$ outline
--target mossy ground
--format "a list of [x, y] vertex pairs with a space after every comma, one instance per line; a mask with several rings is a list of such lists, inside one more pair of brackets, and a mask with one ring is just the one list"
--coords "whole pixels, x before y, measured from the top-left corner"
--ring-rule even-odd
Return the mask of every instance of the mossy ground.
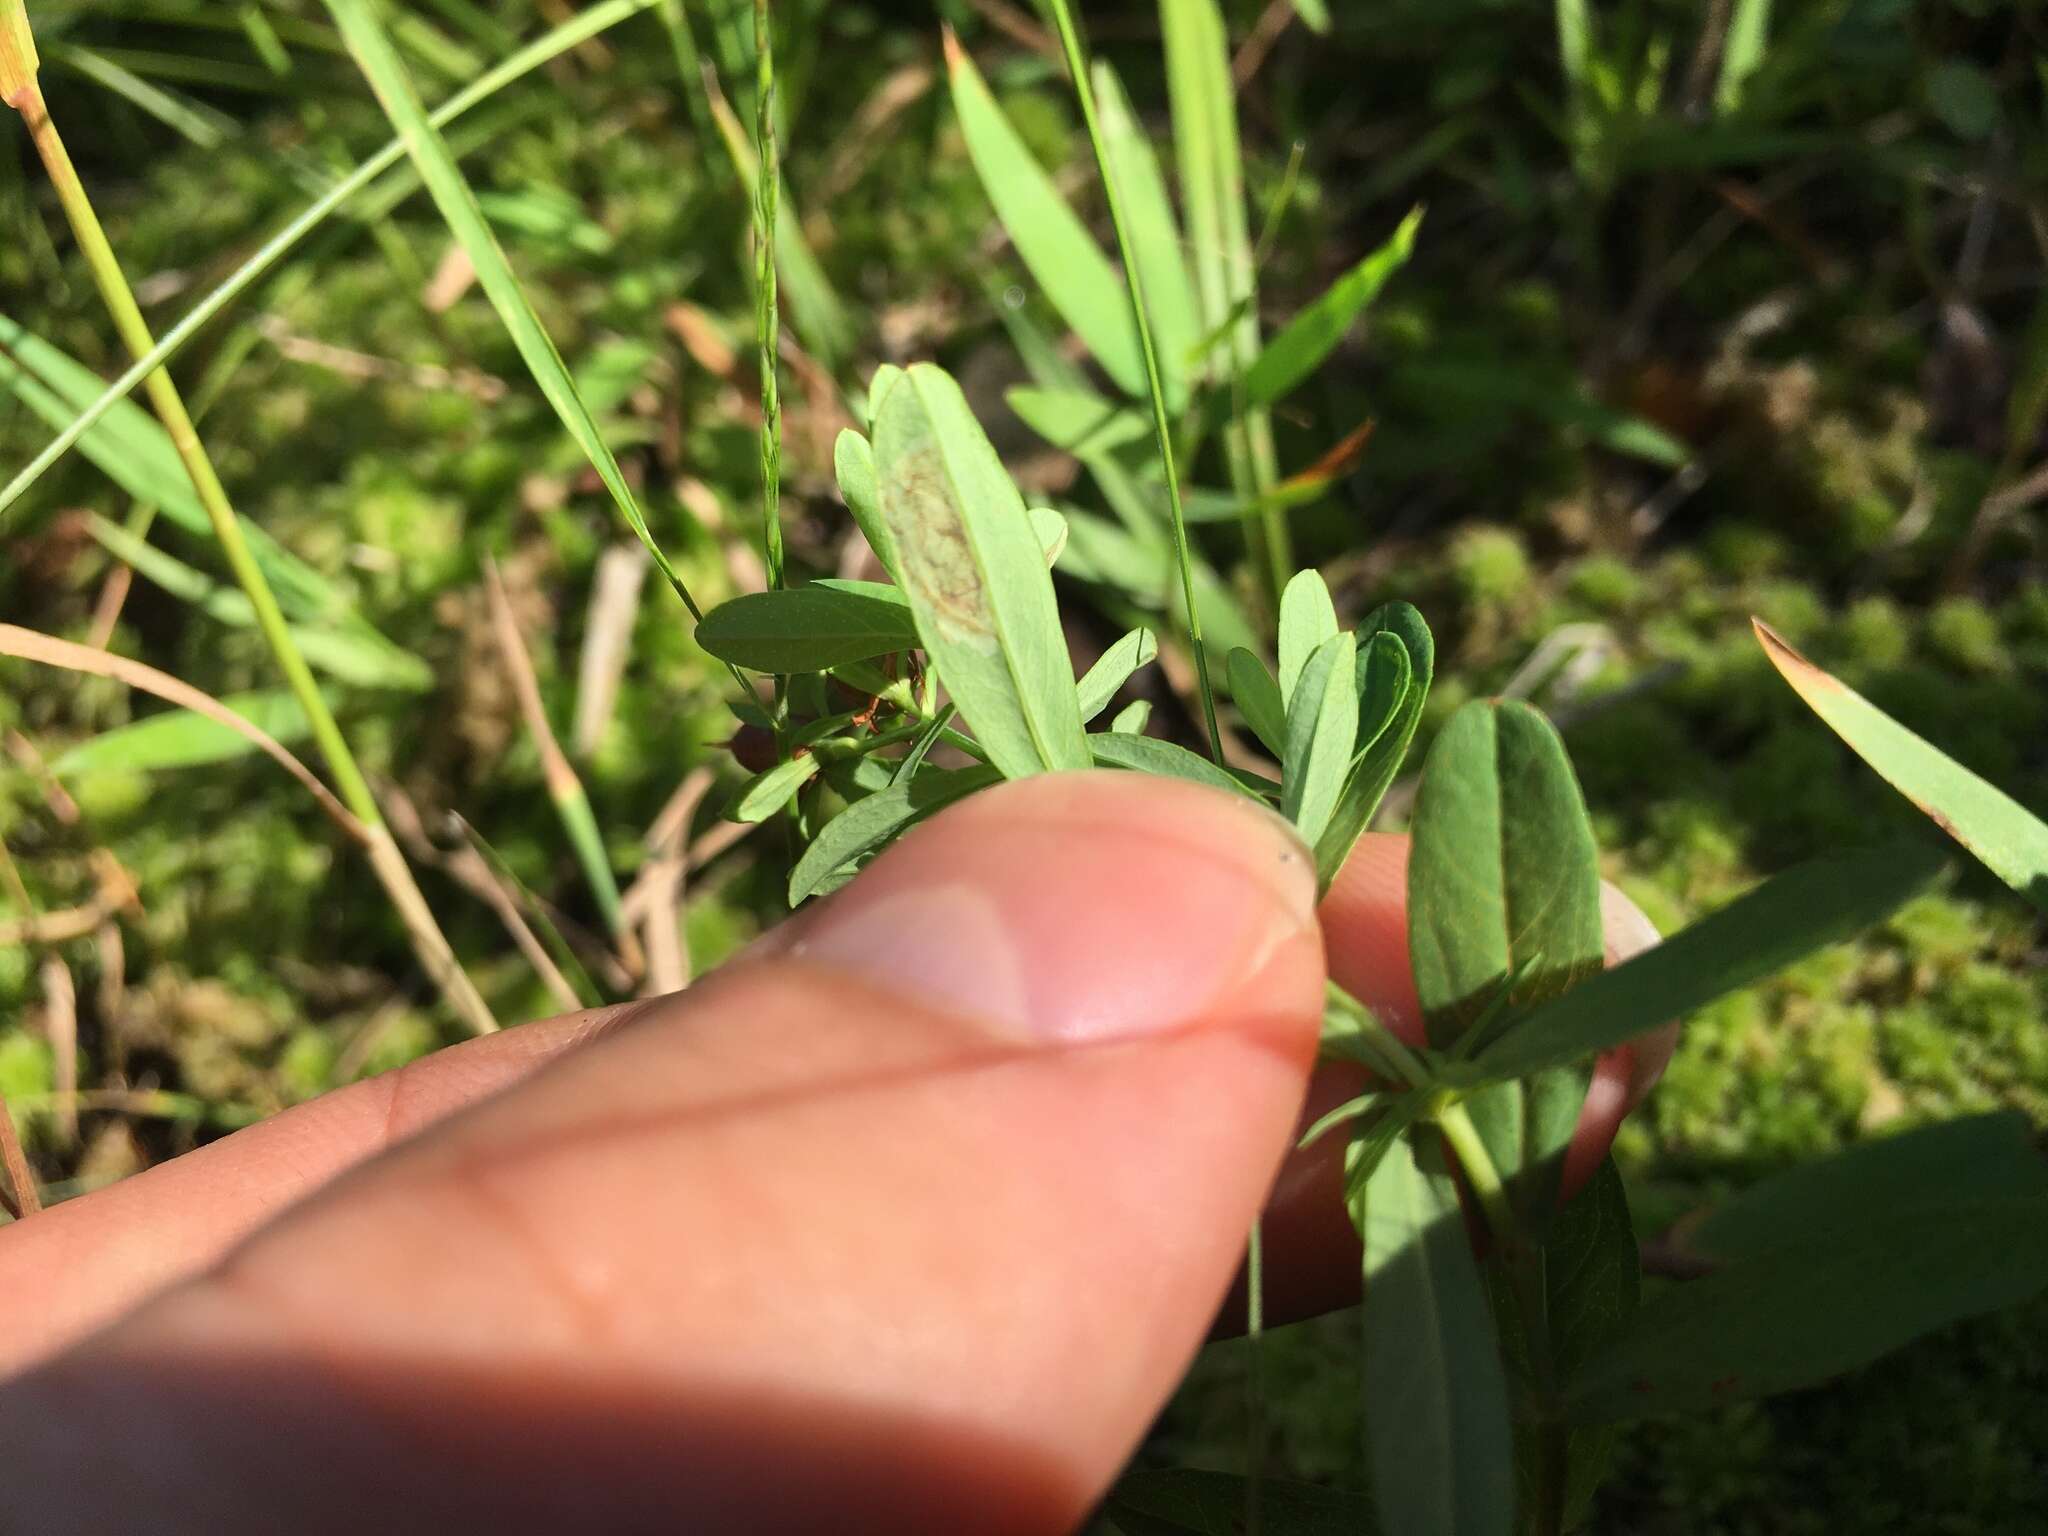
[[[1307, 170], [1263, 277], [1275, 315], [1383, 236], [1413, 201], [1431, 205], [1421, 247], [1357, 342], [1280, 413], [1282, 458], [1298, 466], [1368, 416], [1378, 435], [1343, 493], [1297, 515], [1297, 535], [1354, 613], [1394, 595], [1423, 607], [1442, 647], [1431, 717], [1518, 680], [1562, 722], [1615, 879], [1670, 928], [1802, 857], [1904, 829], [1913, 813], [1837, 746], [1771, 673], [1747, 631], [1752, 613], [2027, 803], [2048, 805], [2048, 588], [2024, 523], [1957, 565], [2007, 448], [1997, 431], [2039, 260], [2019, 216], [1995, 220], [1964, 302], [1989, 339], [1971, 354], [1936, 319], [1973, 205], [1940, 180], [1989, 154], [1935, 63], [1961, 61], [1987, 79], [2011, 182], [2043, 163], [2041, 96], [2009, 62], [2031, 26], [1990, 7], [1855, 3], [1789, 22], [1773, 65], [1781, 144], [1705, 171], [1656, 159], [1656, 138], [1616, 109], [1581, 172], [1516, 80], [1555, 78], [1544, 27], [1489, 5], [1397, 7], [1326, 46], [1285, 37], [1247, 98], [1253, 197], [1272, 194], [1295, 133], [1308, 140]], [[429, 694], [338, 692], [342, 720], [371, 773], [479, 826], [525, 883], [593, 922], [485, 629], [480, 558], [502, 560], [558, 725], [568, 719], [595, 561], [623, 535], [474, 292], [433, 314], [420, 299], [449, 242], [419, 199], [372, 226], [334, 224], [178, 365], [188, 386], [233, 356], [205, 433], [242, 511], [346, 587], [378, 626], [433, 669]], [[89, 935], [61, 946], [81, 996], [82, 1082], [171, 1089], [177, 1114], [88, 1113], [73, 1144], [46, 1111], [26, 1117], [38, 1165], [61, 1197], [452, 1039], [373, 883], [293, 786], [262, 763], [67, 778], [71, 817], [36, 762], [154, 707], [118, 687], [7, 665], [1, 676], [0, 832], [43, 910], [89, 900], [101, 847], [136, 881], [118, 958]], [[646, 18], [491, 107], [472, 175], [507, 204], [500, 231], [564, 353], [586, 381], [678, 564], [707, 596], [725, 584], [725, 551], [683, 508], [745, 540], [757, 519], [749, 365], [723, 374], [664, 317], [683, 302], [748, 355], [744, 207], [721, 151], [699, 142], [659, 34]], [[1871, 934], [1693, 1017], [1664, 1083], [1618, 1148], [1647, 1228], [1777, 1167], [1895, 1125], [2003, 1104], [2048, 1123], [2048, 973], [2030, 910], [1969, 868]], [[1650, 1533], [2037, 1529], [2048, 1472], [2048, 1309], [1968, 1323], [1826, 1390], [1629, 1433], [1595, 1527]], [[931, 19], [856, 6], [790, 6], [791, 190], [875, 357], [940, 353], [970, 380], [1009, 369], [993, 294], [1029, 287], [997, 245], [932, 69]], [[202, 151], [54, 72], [49, 92], [155, 319], [166, 322], [305, 196], [298, 161], [382, 137], [346, 70], [313, 62], [274, 97], [221, 97], [234, 133]], [[719, 757], [732, 720], [674, 599], [648, 585], [612, 725], [581, 767], [622, 876], [642, 859], [641, 833], [686, 770]], [[39, 630], [81, 636], [107, 566], [78, 515], [130, 509], [88, 466], [69, 464], [3, 525], [0, 611]], [[1275, 1466], [1345, 1484], [1358, 1479], [1355, 1328], [1342, 1317], [1275, 1335], [1267, 1367]], [[5, 168], [0, 283], [14, 317], [102, 371], [120, 362], [54, 213], [18, 149]], [[113, 644], [220, 695], [272, 683], [261, 646], [138, 581]], [[693, 958], [706, 967], [776, 915], [777, 839], [759, 836], [693, 884], [687, 916]], [[845, 522], [829, 490], [830, 403], [798, 382], [791, 391], [787, 512], [796, 559], [829, 567]], [[1231, 1466], [1242, 1449], [1237, 1349], [1207, 1357], [1162, 1424], [1150, 1453]], [[0, 947], [0, 1090], [30, 1102], [53, 1087], [35, 951]], [[430, 873], [429, 894], [504, 1017], [549, 1007], [484, 910]], [[1012, 51], [993, 76], [1035, 149], [1075, 165], [1072, 117], [1042, 64]], [[1625, 452], [1569, 398], [1641, 415], [1697, 450], [1697, 486]], [[1616, 22], [1618, 58], [1693, 43], [1690, 8], [1640, 4]], [[27, 414], [0, 404], [0, 464], [18, 463], [45, 435]], [[1164, 101], [1144, 42], [1113, 45], [1141, 106]], [[1521, 670], [1561, 630], [1573, 640], [1544, 677]], [[377, 361], [368, 371], [293, 348], [294, 337]], [[1741, 193], [1807, 187], [1747, 218]], [[1856, 158], [1877, 123], [1898, 164]], [[165, 48], [234, 51], [166, 25]], [[1703, 231], [1720, 231], [1679, 280], [1669, 269]], [[959, 6], [971, 46], [1004, 47]]]

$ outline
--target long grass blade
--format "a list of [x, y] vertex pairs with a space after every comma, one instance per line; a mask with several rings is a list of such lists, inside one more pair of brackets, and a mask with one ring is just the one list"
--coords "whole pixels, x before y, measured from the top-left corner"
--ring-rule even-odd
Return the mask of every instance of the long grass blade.
[[[335, 183], [286, 224], [164, 334], [134, 364], [74, 415], [58, 434], [0, 490], [0, 513], [4, 513], [102, 418], [331, 215], [406, 157], [405, 140], [394, 138]], [[657, 0], [606, 0], [547, 32], [482, 75], [435, 110], [427, 119], [434, 128], [444, 127], [522, 77], [583, 42], [649, 8]]]
[[368, 0], [326, 0], [330, 12], [448, 226], [469, 256], [477, 277], [545, 398], [591, 463], [625, 519], [696, 620], [702, 611], [654, 536], [618, 462], [581, 397], [567, 367], [524, 292], [460, 168], [428, 116], [410, 76]]
[[1141, 269], [1124, 200], [1104, 134], [1083, 49], [1068, 0], [1051, 0], [1051, 8], [1076, 94], [1101, 175], [1123, 265], [1131, 315], [1138, 338], [1168, 504], [1170, 524], [1186, 610], [1186, 619], [1209, 747], [1219, 765], [1224, 757], [1197, 598], [1192, 555], [1182, 503], [1168, 402], [1148, 312]]

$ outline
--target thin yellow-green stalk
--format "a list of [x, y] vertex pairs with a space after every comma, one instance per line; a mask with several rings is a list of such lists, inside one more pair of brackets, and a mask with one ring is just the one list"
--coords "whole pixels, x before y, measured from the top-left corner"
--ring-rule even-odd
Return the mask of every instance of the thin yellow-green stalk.
[[1051, 8], [1103, 185], [1121, 259], [1147, 379], [1157, 445], [1166, 487], [1172, 536], [1181, 579], [1189, 641], [1193, 654], [1210, 752], [1220, 766], [1224, 756], [1195, 592], [1192, 558], [1175, 459], [1175, 449], [1156, 348], [1148, 316], [1135, 249], [1103, 134], [1081, 42], [1067, 0], [1051, 0]]
[[[478, 1033], [496, 1029], [496, 1021], [461, 967], [383, 822], [374, 798], [289, 629], [277, 600], [248, 546], [226, 492], [201, 441], [181, 395], [165, 368], [158, 367], [142, 381], [206, 512], [227, 563], [251, 603], [258, 626], [304, 712], [343, 803], [368, 831], [370, 861], [406, 924], [421, 959], [459, 1016]], [[123, 344], [138, 359], [150, 353], [156, 344], [47, 108], [35, 72], [35, 55], [21, 0], [0, 0], [0, 93], [19, 112], [56, 191], [80, 249]]]

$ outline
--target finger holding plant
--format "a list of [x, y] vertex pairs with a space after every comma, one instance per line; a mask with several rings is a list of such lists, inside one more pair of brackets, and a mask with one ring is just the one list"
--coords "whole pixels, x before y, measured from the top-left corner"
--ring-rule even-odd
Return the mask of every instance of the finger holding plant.
[[[1794, 868], [1672, 938], [1611, 965], [1597, 848], [1577, 781], [1556, 730], [1526, 704], [1480, 699], [1449, 718], [1423, 764], [1406, 862], [1407, 989], [1384, 988], [1377, 1012], [1332, 982], [1322, 1050], [1362, 1087], [1307, 1128], [1306, 1145], [1342, 1147], [1341, 1202], [1362, 1243], [1368, 1455], [1382, 1529], [1409, 1532], [1561, 1532], [1584, 1511], [1617, 1419], [1788, 1389], [1854, 1366], [1936, 1324], [2028, 1294], [2048, 1279], [2048, 1236], [2006, 1243], [2019, 1214], [2048, 1215], [2048, 1173], [2005, 1120], [1898, 1137], [1876, 1163], [1862, 1151], [1770, 1181], [1718, 1215], [1740, 1239], [1702, 1259], [1708, 1275], [1639, 1306], [1635, 1237], [1622, 1181], [1604, 1152], [1622, 1111], [1655, 1080], [1678, 1016], [1879, 919], [1932, 878], [1941, 860], [1922, 844], [1892, 845]], [[758, 774], [735, 800], [740, 816], [765, 816], [796, 791], [810, 839], [791, 874], [792, 903], [833, 888], [936, 809], [1005, 779], [1100, 766], [1186, 779], [1263, 804], [1291, 822], [1341, 910], [1341, 874], [1412, 744], [1435, 665], [1428, 627], [1411, 606], [1390, 602], [1347, 631], [1320, 576], [1302, 571], [1285, 586], [1271, 655], [1234, 652], [1229, 672], [1242, 724], [1275, 755], [1279, 776], [1218, 766], [1124, 715], [1096, 724], [1119, 688], [1155, 651], [1146, 631], [1124, 636], [1084, 678], [1073, 675], [1050, 571], [1059, 558], [1057, 529], [1026, 507], [954, 380], [932, 364], [878, 372], [870, 392], [872, 439], [841, 439], [841, 487], [895, 580], [871, 585], [826, 580], [741, 598], [708, 614], [699, 639], [727, 661], [784, 672], [812, 713], [795, 756]], [[1958, 1136], [1989, 1158], [2002, 1192], [1989, 1203], [1905, 1202], [1887, 1231], [1856, 1220], [1902, 1170], [1955, 1155]], [[1839, 1312], [1821, 1299], [1843, 1286], [1868, 1299], [1880, 1252], [1911, 1245], [1899, 1291]], [[1956, 1258], [1996, 1231], [2005, 1257], [1988, 1268]], [[1390, 846], [1375, 839], [1360, 860], [1385, 860]]]

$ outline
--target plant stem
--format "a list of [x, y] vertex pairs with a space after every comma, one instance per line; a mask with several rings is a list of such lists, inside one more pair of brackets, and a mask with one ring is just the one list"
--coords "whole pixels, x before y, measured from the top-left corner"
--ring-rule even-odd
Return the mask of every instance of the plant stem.
[[1147, 378], [1157, 445], [1167, 491], [1172, 535], [1181, 578], [1189, 641], [1196, 669], [1210, 751], [1219, 766], [1223, 764], [1223, 748], [1195, 593], [1191, 550], [1176, 467], [1174, 445], [1155, 344], [1147, 312], [1138, 261], [1100, 124], [1083, 50], [1068, 0], [1049, 0], [1104, 189], [1119, 252]]
[[[1498, 1169], [1463, 1104], [1453, 1102], [1439, 1111], [1436, 1120], [1485, 1214], [1521, 1312], [1530, 1372], [1536, 1385], [1539, 1402], [1548, 1403], [1554, 1394], [1555, 1374], [1548, 1324], [1548, 1311], [1542, 1252], [1524, 1241]], [[1539, 1439], [1534, 1529], [1538, 1536], [1562, 1536], [1566, 1490], [1568, 1429], [1545, 1413], [1533, 1428]]]
[[778, 371], [779, 329], [777, 275], [774, 257], [780, 178], [778, 139], [775, 126], [776, 93], [768, 0], [753, 0], [756, 53], [756, 132], [759, 167], [755, 194], [757, 332], [760, 356], [762, 423], [760, 443], [764, 552], [770, 588], [783, 587], [785, 556], [779, 513], [781, 430]]
[[[369, 860], [401, 915], [421, 960], [458, 1015], [478, 1034], [497, 1029], [496, 1021], [455, 957], [384, 823], [376, 802], [289, 629], [276, 600], [243, 535], [242, 528], [175, 384], [161, 365], [144, 378], [144, 386], [208, 516], [227, 563], [252, 605], [258, 626], [305, 715], [342, 801], [369, 832]], [[50, 114], [33, 72], [24, 78], [0, 77], [9, 102], [21, 114], [119, 336], [132, 355], [143, 358], [156, 345]], [[0, 0], [0, 32], [9, 32], [22, 12], [21, 0]]]

